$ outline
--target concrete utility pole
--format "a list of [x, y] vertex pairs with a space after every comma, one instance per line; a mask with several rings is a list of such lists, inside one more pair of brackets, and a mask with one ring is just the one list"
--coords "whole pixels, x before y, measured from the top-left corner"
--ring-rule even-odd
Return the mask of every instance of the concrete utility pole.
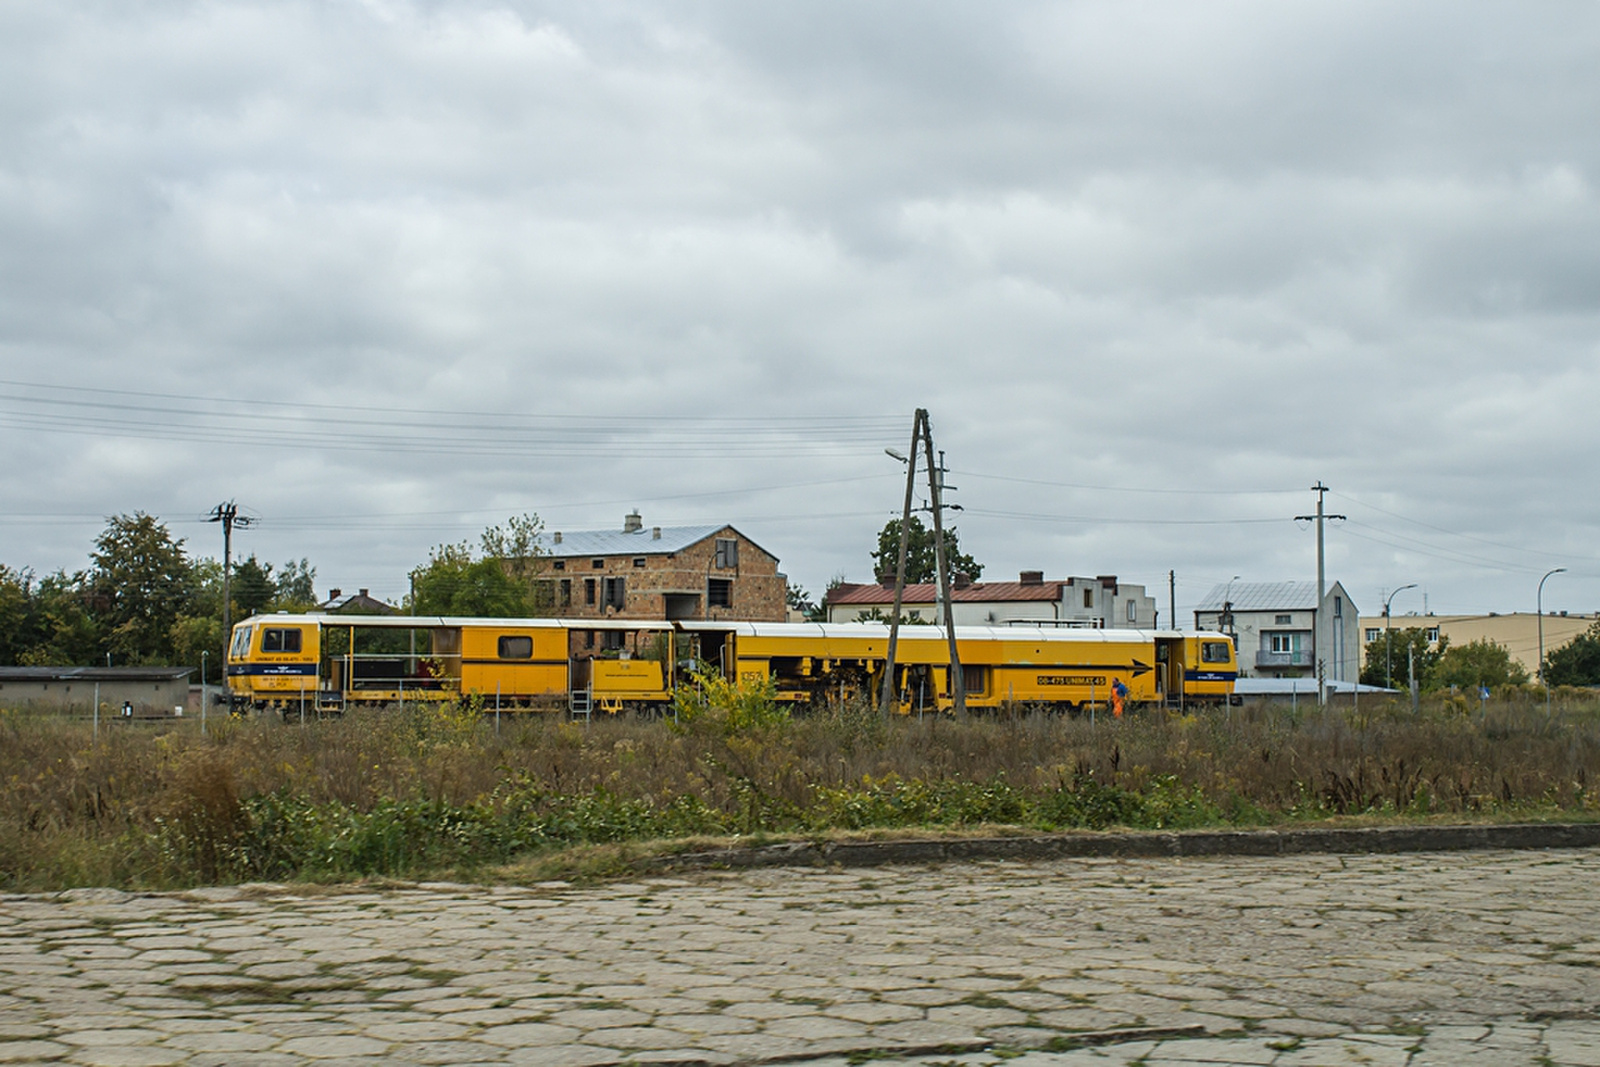
[[230, 583], [231, 561], [231, 535], [235, 527], [245, 528], [253, 524], [253, 519], [248, 516], [241, 516], [235, 503], [231, 500], [216, 505], [207, 521], [221, 524], [224, 536], [223, 605], [223, 650], [222, 669], [226, 685], [227, 655], [231, 637], [231, 606]]
[[1347, 519], [1342, 515], [1326, 515], [1324, 511], [1324, 496], [1330, 489], [1320, 481], [1310, 488], [1317, 493], [1317, 508], [1314, 516], [1297, 516], [1295, 521], [1316, 521], [1317, 571], [1317, 599], [1314, 620], [1314, 648], [1319, 707], [1326, 707], [1327, 702], [1325, 649], [1329, 647], [1324, 641], [1324, 635], [1328, 628], [1325, 607], [1325, 571], [1324, 520], [1330, 518], [1340, 520]]
[[883, 714], [889, 714], [894, 696], [894, 682], [899, 622], [902, 611], [909, 537], [909, 526], [917, 465], [917, 446], [922, 436], [927, 415], [925, 409], [916, 409], [908, 456], [902, 455], [891, 449], [884, 450], [907, 465], [907, 474], [896, 569], [895, 588], [884, 677], [881, 689], [880, 709]]
[[1181, 629], [1179, 625], [1175, 609], [1175, 570], [1169, 570], [1169, 612], [1171, 621], [1170, 625], [1172, 630], [1177, 631]]
[[964, 682], [954, 628], [950, 581], [949, 564], [943, 538], [942, 513], [944, 506], [942, 500], [945, 470], [941, 454], [939, 462], [935, 463], [931, 424], [926, 411], [922, 411], [924, 452], [928, 467], [934, 538], [940, 590], [944, 604], [944, 621], [948, 639], [950, 688], [956, 714], [962, 716], [966, 713]]

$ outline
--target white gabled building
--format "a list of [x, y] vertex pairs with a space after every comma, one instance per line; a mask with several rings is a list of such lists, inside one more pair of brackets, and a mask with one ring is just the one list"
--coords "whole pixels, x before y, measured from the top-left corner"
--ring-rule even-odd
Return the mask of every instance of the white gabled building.
[[[951, 592], [952, 615], [956, 625], [1004, 625], [1012, 623], [1031, 623], [1090, 628], [1156, 628], [1157, 606], [1142, 585], [1122, 582], [1112, 575], [1045, 580], [1042, 571], [1024, 571], [1018, 581], [982, 582], [957, 581]], [[854, 622], [866, 617], [886, 617], [892, 614], [894, 591], [892, 583], [844, 584], [830, 588], [824, 604], [829, 622]], [[942, 615], [936, 608], [937, 588], [932, 582], [906, 585], [902, 598], [902, 615], [927, 622], [943, 622]]]
[[1196, 628], [1225, 632], [1234, 635], [1241, 677], [1271, 678], [1316, 677], [1318, 658], [1324, 660], [1326, 681], [1358, 681], [1362, 646], [1359, 614], [1340, 583], [1334, 582], [1326, 588], [1323, 606], [1327, 625], [1323, 628], [1330, 647], [1319, 657], [1316, 642], [1318, 608], [1315, 582], [1229, 583], [1214, 586], [1194, 611]]

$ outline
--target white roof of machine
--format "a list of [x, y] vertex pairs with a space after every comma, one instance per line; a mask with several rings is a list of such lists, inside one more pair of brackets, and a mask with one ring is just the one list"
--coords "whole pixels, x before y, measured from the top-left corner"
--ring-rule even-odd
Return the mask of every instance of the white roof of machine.
[[358, 615], [325, 613], [281, 614], [255, 616], [243, 621], [253, 623], [285, 623], [307, 621], [330, 625], [384, 628], [422, 628], [467, 626], [529, 628], [609, 629], [672, 629], [672, 624], [663, 620], [615, 618], [479, 617], [413, 616], [397, 615]]
[[[1185, 635], [1174, 631], [1049, 627], [1009, 625], [1005, 626], [957, 625], [956, 630], [960, 640], [1028, 641], [1032, 640], [1089, 643], [1121, 642], [1130, 640], [1149, 641], [1157, 637], [1177, 638]], [[745, 635], [769, 637], [804, 636], [847, 638], [887, 638], [888, 625], [880, 623], [786, 623], [738, 622], [699, 624], [684, 622], [683, 628], [729, 630]], [[943, 626], [912, 624], [899, 627], [899, 639], [946, 639]]]

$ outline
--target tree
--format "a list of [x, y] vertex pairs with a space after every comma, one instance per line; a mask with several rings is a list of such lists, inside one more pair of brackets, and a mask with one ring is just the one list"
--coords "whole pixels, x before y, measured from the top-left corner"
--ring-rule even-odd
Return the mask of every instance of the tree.
[[303, 557], [297, 562], [291, 559], [281, 566], [275, 580], [275, 607], [287, 610], [301, 610], [313, 607], [317, 602], [314, 587], [316, 571], [309, 563], [308, 559]]
[[1596, 620], [1587, 631], [1560, 648], [1552, 651], [1545, 657], [1544, 668], [1545, 681], [1550, 685], [1589, 686], [1600, 685], [1600, 620]]
[[812, 599], [810, 595], [803, 587], [791, 583], [786, 585], [786, 604], [790, 610], [801, 613], [807, 621], [823, 621], [821, 614], [821, 608]]
[[1512, 658], [1504, 647], [1487, 639], [1480, 639], [1444, 651], [1429, 676], [1430, 688], [1523, 685], [1529, 680], [1527, 670]]
[[204, 667], [205, 675], [202, 681], [218, 685], [223, 679], [222, 647], [224, 643], [221, 618], [214, 615], [182, 615], [174, 623], [169, 633], [175, 663], [183, 665], [192, 665], [198, 670]]
[[537, 542], [543, 524], [534, 515], [514, 516], [506, 527], [492, 526], [481, 536], [482, 556], [476, 555], [468, 542], [435, 547], [427, 564], [411, 571], [414, 593], [411, 609], [414, 613], [495, 617], [534, 616], [547, 608], [549, 598], [537, 583], [543, 552]]
[[[924, 525], [918, 516], [913, 515], [910, 520], [907, 550], [905, 580], [908, 584], [938, 581], [936, 546], [933, 531]], [[891, 519], [880, 532], [877, 550], [870, 554], [875, 561], [874, 572], [878, 581], [893, 581], [896, 573], [901, 527], [901, 519]], [[946, 557], [951, 575], [964, 574], [975, 580], [982, 574], [983, 566], [969, 556], [960, 552], [957, 531], [952, 527], [943, 530]]]
[[62, 570], [39, 580], [34, 592], [28, 627], [28, 646], [17, 659], [20, 664], [34, 666], [92, 665], [101, 662], [104, 656], [102, 627], [89, 609], [88, 577], [81, 572], [69, 575]]
[[276, 597], [277, 587], [272, 575], [272, 564], [261, 565], [253, 554], [236, 565], [231, 578], [230, 595], [235, 609], [234, 618], [243, 619], [258, 614], [268, 609]]
[[1387, 638], [1381, 633], [1376, 639], [1365, 646], [1364, 665], [1360, 678], [1361, 683], [1389, 688], [1388, 665], [1392, 662], [1394, 688], [1410, 688], [1410, 665], [1413, 661], [1419, 682], [1428, 678], [1442, 655], [1448, 648], [1448, 638], [1442, 638], [1435, 647], [1428, 639], [1428, 630], [1421, 627], [1392, 628]]
[[18, 571], [0, 563], [0, 664], [15, 665], [32, 642], [33, 588], [33, 573], [29, 570]]
[[106, 629], [109, 649], [126, 664], [166, 663], [171, 657], [170, 629], [183, 608], [191, 589], [191, 569], [180, 539], [174, 541], [165, 526], [149, 514], [112, 516], [90, 555], [95, 567], [90, 580], [96, 611]]

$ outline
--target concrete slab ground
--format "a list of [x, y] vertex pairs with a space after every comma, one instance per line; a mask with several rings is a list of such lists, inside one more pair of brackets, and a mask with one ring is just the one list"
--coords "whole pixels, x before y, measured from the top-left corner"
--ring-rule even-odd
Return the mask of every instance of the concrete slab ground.
[[106, 890], [0, 898], [0, 1063], [153, 1064], [562, 1064], [811, 1062], [836, 1067], [858, 1061], [1034, 1067], [1125, 1064], [1510, 1064], [1600, 1064], [1600, 852], [1579, 850], [1060, 859], [846, 869], [821, 867], [696, 872], [591, 888], [430, 885], [328, 892], [280, 887], [217, 888], [185, 894], [128, 894]]

